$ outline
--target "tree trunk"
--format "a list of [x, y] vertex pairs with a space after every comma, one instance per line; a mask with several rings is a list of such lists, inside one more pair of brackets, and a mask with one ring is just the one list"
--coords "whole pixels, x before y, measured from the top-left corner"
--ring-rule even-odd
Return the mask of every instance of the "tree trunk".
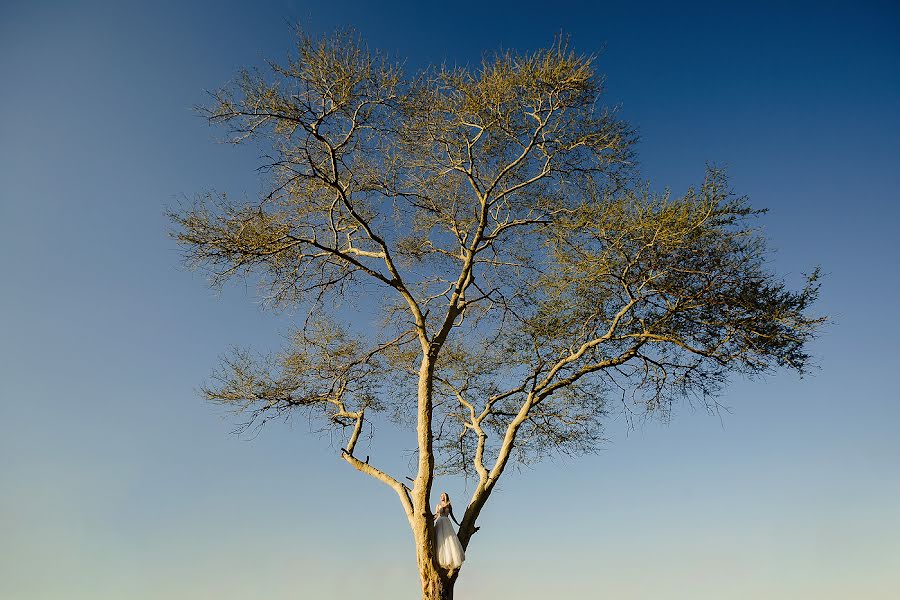
[[422, 583], [422, 600], [453, 600], [453, 592], [458, 572], [454, 572], [453, 577], [448, 577], [448, 572], [442, 569], [420, 568], [420, 575]]
[[436, 558], [436, 551], [433, 524], [433, 518], [427, 513], [418, 518], [416, 514], [411, 520], [416, 548], [417, 559], [422, 587], [422, 600], [453, 600], [453, 590], [459, 571], [449, 572], [438, 565]]

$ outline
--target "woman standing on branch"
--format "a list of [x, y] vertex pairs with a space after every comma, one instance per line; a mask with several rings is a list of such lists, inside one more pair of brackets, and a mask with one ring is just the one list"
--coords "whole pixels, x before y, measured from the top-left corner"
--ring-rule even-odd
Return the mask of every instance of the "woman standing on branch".
[[448, 570], [457, 569], [461, 566], [465, 558], [464, 550], [450, 521], [452, 519], [455, 525], [460, 526], [453, 513], [451, 503], [447, 493], [442, 493], [440, 501], [435, 508], [434, 521], [437, 556], [439, 564]]

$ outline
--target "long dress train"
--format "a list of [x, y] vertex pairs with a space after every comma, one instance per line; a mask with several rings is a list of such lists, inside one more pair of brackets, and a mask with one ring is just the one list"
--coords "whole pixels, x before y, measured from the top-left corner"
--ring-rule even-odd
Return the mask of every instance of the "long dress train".
[[447, 569], [458, 569], [462, 564], [465, 559], [465, 554], [461, 544], [456, 534], [452, 523], [449, 517], [449, 508], [444, 515], [440, 513], [434, 524], [438, 562], [441, 566]]

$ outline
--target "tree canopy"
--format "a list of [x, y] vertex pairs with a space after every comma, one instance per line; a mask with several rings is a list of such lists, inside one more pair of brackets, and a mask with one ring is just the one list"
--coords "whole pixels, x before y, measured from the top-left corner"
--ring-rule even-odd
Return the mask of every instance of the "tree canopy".
[[[248, 426], [297, 411], [306, 411], [325, 426], [347, 431], [341, 454], [350, 464], [390, 485], [398, 494], [421, 544], [418, 557], [424, 574], [432, 564], [427, 528], [418, 523], [436, 472], [475, 477], [475, 491], [459, 532], [467, 546], [482, 506], [510, 460], [529, 462], [555, 452], [578, 454], [596, 449], [604, 417], [611, 411], [666, 415], [675, 401], [689, 397], [713, 408], [730, 374], [760, 375], [783, 367], [803, 373], [811, 360], [806, 347], [823, 320], [809, 312], [819, 290], [817, 270], [794, 292], [769, 268], [764, 238], [754, 225], [761, 212], [731, 191], [723, 171], [708, 167], [703, 180], [683, 194], [657, 193], [641, 181], [634, 161], [635, 131], [601, 104], [603, 81], [594, 71], [594, 57], [575, 53], [561, 37], [552, 47], [528, 53], [503, 52], [485, 58], [478, 67], [433, 66], [412, 74], [364, 46], [352, 31], [315, 39], [300, 32], [295, 55], [265, 72], [246, 70], [201, 109], [210, 122], [227, 126], [232, 143], [259, 142], [266, 148], [266, 194], [249, 202], [211, 194], [170, 215], [189, 264], [207, 267], [216, 286], [239, 274], [258, 276], [263, 297], [271, 308], [305, 307], [310, 314], [289, 346], [261, 361], [244, 349], [227, 356], [204, 396], [242, 411]], [[410, 426], [416, 437], [419, 470], [412, 486], [355, 456], [364, 422], [385, 418]], [[333, 303], [351, 296], [371, 313], [371, 327], [362, 330], [341, 319]]]

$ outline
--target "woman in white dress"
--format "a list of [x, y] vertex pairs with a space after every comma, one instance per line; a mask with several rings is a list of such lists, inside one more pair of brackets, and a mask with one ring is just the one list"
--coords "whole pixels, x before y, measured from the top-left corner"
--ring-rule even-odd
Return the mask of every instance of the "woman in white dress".
[[449, 570], [459, 568], [465, 559], [464, 551], [452, 525], [450, 519], [459, 526], [454, 516], [448, 494], [442, 492], [441, 500], [435, 508], [434, 521], [436, 544], [438, 561], [441, 566]]

